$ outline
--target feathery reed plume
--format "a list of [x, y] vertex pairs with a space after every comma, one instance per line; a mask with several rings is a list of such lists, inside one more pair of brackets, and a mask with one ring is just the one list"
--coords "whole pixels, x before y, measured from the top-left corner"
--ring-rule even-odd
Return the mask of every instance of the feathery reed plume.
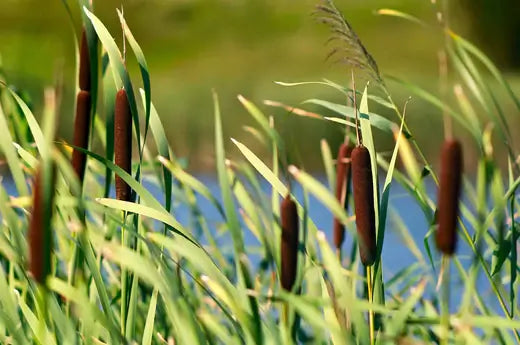
[[441, 154], [441, 162], [440, 181], [438, 199], [438, 227], [436, 235], [436, 244], [438, 249], [445, 255], [451, 255], [455, 252], [457, 240], [456, 231], [460, 191], [462, 176], [462, 148], [460, 142], [453, 139], [449, 139], [444, 142]]
[[368, 150], [365, 146], [359, 145], [353, 149], [351, 154], [352, 166], [352, 179], [357, 231], [359, 239], [359, 248], [361, 261], [366, 266], [372, 265], [375, 261], [377, 252], [376, 243], [375, 218], [372, 174], [370, 154]]
[[[90, 92], [81, 90], [77, 95], [76, 112], [74, 127], [73, 145], [80, 148], [88, 149], [91, 115], [91, 101]], [[72, 166], [80, 182], [83, 182], [86, 164], [86, 154], [75, 149], [74, 148], [72, 156]]]
[[35, 280], [41, 284], [45, 284], [47, 276], [49, 275], [51, 268], [51, 260], [52, 242], [51, 225], [53, 209], [54, 195], [55, 191], [54, 187], [55, 181], [55, 167], [53, 163], [50, 167], [49, 172], [52, 175], [44, 181], [43, 169], [46, 167], [41, 163], [34, 178], [33, 191], [33, 207], [29, 227], [29, 269]]
[[79, 86], [81, 90], [87, 91], [91, 91], [91, 83], [90, 66], [89, 51], [87, 41], [86, 30], [83, 28], [81, 37], [79, 53], [80, 53], [79, 64]]
[[[352, 148], [348, 142], [343, 142], [340, 146], [337, 157], [336, 170], [336, 197], [339, 202], [344, 205], [346, 210], [348, 207], [348, 200], [350, 187], [351, 167], [350, 159], [351, 157]], [[340, 249], [344, 240], [345, 229], [343, 223], [335, 217], [333, 225], [333, 238], [336, 249]]]
[[378, 83], [384, 84], [379, 71], [377, 64], [375, 60], [365, 47], [359, 37], [351, 26], [334, 4], [332, 0], [322, 0], [320, 4], [316, 5], [316, 10], [314, 13], [318, 21], [328, 25], [331, 32], [331, 36], [327, 43], [334, 43], [332, 50], [329, 54], [328, 58], [336, 57], [338, 62], [344, 63], [349, 66], [364, 71]]
[[[114, 125], [114, 150], [115, 164], [126, 172], [131, 173], [132, 131], [132, 118], [126, 91], [122, 89], [116, 94]], [[115, 180], [116, 188], [116, 198], [120, 200], [130, 201], [131, 195], [131, 188], [127, 183], [116, 174]]]
[[281, 255], [281, 283], [283, 288], [287, 291], [291, 291], [295, 282], [297, 269], [299, 226], [299, 222], [296, 204], [288, 193], [281, 204], [281, 220], [282, 232]]

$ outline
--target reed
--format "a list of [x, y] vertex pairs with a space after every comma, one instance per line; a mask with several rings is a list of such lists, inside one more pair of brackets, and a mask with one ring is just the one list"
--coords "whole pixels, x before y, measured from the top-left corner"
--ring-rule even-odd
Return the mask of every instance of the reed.
[[[83, 149], [88, 149], [88, 145], [90, 133], [91, 111], [91, 97], [90, 93], [91, 87], [90, 62], [86, 32], [83, 27], [80, 41], [79, 58], [79, 84], [80, 90], [77, 95], [75, 120], [74, 125], [73, 146]], [[85, 153], [74, 148], [72, 156], [72, 166], [81, 184], [83, 184], [85, 170], [87, 157]]]
[[282, 288], [287, 291], [291, 291], [295, 282], [297, 270], [298, 247], [299, 229], [299, 222], [297, 208], [296, 204], [289, 194], [288, 194], [281, 203], [281, 222], [282, 230], [281, 253], [281, 280]]
[[[88, 149], [91, 117], [91, 101], [90, 92], [82, 90], [80, 90], [77, 95], [76, 108], [76, 114], [74, 126], [73, 145], [76, 147], [84, 149]], [[72, 156], [72, 166], [80, 182], [83, 183], [87, 157], [85, 153], [74, 148]]]
[[441, 161], [440, 182], [438, 196], [438, 228], [436, 234], [436, 244], [439, 251], [446, 255], [451, 255], [455, 253], [457, 242], [456, 229], [458, 213], [460, 192], [463, 166], [462, 148], [459, 141], [452, 139], [448, 139], [443, 143], [441, 154]]
[[[344, 142], [340, 146], [337, 157], [336, 172], [336, 199], [348, 210], [348, 201], [350, 189], [351, 169], [351, 165], [350, 161], [352, 149], [348, 142]], [[345, 230], [344, 225], [340, 220], [335, 217], [333, 221], [333, 239], [335, 247], [339, 251], [344, 241], [345, 235]]]
[[[33, 187], [33, 207], [29, 227], [28, 239], [29, 241], [29, 270], [36, 281], [40, 284], [44, 285], [51, 269], [51, 261], [52, 241], [51, 224], [52, 218], [54, 197], [55, 169], [54, 165], [51, 165], [49, 173], [51, 174], [50, 179], [44, 179], [44, 175], [43, 170], [45, 165], [41, 164], [34, 178]], [[45, 180], [52, 181], [47, 186]]]
[[87, 91], [91, 91], [91, 79], [90, 62], [89, 53], [86, 32], [83, 28], [80, 43], [80, 47], [79, 51], [80, 55], [79, 60], [79, 86], [81, 90]]
[[359, 240], [359, 250], [361, 261], [365, 266], [371, 266], [375, 261], [377, 252], [376, 243], [375, 218], [372, 174], [370, 154], [367, 148], [362, 145], [358, 145], [352, 151], [351, 157], [352, 171], [352, 179], [357, 231]]
[[[122, 89], [116, 94], [114, 124], [114, 150], [115, 164], [128, 173], [131, 173], [132, 141], [132, 118], [126, 91]], [[120, 200], [129, 201], [131, 200], [131, 188], [127, 183], [116, 174], [115, 180], [116, 190], [116, 198]]]

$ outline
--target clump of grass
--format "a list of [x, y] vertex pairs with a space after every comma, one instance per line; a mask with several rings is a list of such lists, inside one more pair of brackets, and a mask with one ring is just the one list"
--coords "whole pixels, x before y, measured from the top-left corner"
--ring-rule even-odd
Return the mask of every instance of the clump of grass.
[[[33, 201], [32, 212], [29, 225], [28, 240], [29, 238], [29, 270], [36, 281], [40, 284], [45, 285], [47, 277], [51, 270], [52, 235], [51, 226], [55, 191], [54, 186], [56, 178], [54, 165], [50, 164], [49, 171], [45, 171], [46, 164], [41, 163], [34, 177], [32, 197]], [[46, 175], [50, 173], [50, 177]]]
[[296, 203], [288, 193], [281, 203], [280, 213], [282, 233], [281, 250], [281, 284], [283, 288], [288, 291], [292, 290], [296, 279], [297, 269], [298, 253], [299, 221]]
[[[129, 104], [127, 94], [125, 89], [121, 89], [116, 93], [114, 123], [114, 156], [115, 164], [126, 172], [131, 174], [132, 144], [132, 118]], [[116, 192], [116, 198], [125, 201], [130, 201], [131, 197], [131, 188], [121, 177], [116, 174], [115, 180]]]
[[459, 141], [452, 139], [447, 139], [443, 144], [441, 151], [441, 166], [438, 197], [438, 228], [436, 234], [436, 244], [439, 251], [446, 255], [453, 255], [456, 249], [457, 241], [456, 231], [458, 216], [460, 191], [461, 187], [463, 166], [462, 147]]
[[[21, 235], [27, 232], [23, 209], [28, 206], [28, 192], [17, 185], [18, 194], [9, 195], [0, 182], [0, 343], [21, 344], [257, 344], [317, 343], [322, 344], [435, 343], [447, 342], [512, 344], [520, 342], [517, 299], [517, 261], [518, 225], [513, 216], [519, 212], [515, 191], [520, 183], [512, 168], [507, 192], [500, 182], [489, 186], [483, 169], [479, 170], [477, 193], [468, 193], [478, 212], [464, 205], [465, 221], [459, 229], [475, 257], [469, 268], [463, 260], [453, 259], [464, 287], [463, 302], [456, 314], [451, 315], [448, 303], [440, 301], [433, 285], [436, 262], [430, 254], [428, 228], [414, 227], [414, 231], [423, 231], [426, 255], [417, 247], [415, 236], [410, 236], [406, 224], [401, 225], [407, 248], [415, 254], [418, 260], [389, 276], [391, 261], [381, 259], [391, 204], [390, 186], [400, 182], [431, 223], [436, 203], [420, 184], [429, 176], [436, 182], [437, 178], [425, 159], [424, 175], [415, 165], [416, 150], [408, 149], [406, 140], [414, 140], [402, 117], [400, 132], [411, 136], [398, 135], [391, 159], [377, 152], [371, 130], [384, 118], [369, 111], [369, 102], [378, 102], [398, 112], [390, 97], [386, 101], [364, 90], [359, 110], [364, 114], [359, 127], [356, 104], [354, 114], [343, 106], [332, 110], [356, 120], [357, 146], [350, 153], [358, 241], [351, 244], [352, 260], [343, 267], [319, 227], [321, 219], [313, 217], [314, 198], [325, 205], [348, 230], [350, 219], [336, 194], [311, 175], [291, 166], [288, 170], [303, 189], [301, 205], [281, 179], [279, 165], [284, 140], [257, 106], [240, 98], [261, 129], [254, 132], [266, 142], [272, 141], [272, 168], [241, 142], [232, 140], [250, 164], [232, 161], [226, 156], [218, 100], [215, 93], [215, 152], [221, 197], [207, 185], [188, 173], [169, 145], [159, 117], [145, 93], [143, 110], [135, 106], [132, 84], [117, 46], [105, 26], [92, 12], [86, 12], [106, 52], [103, 61], [110, 61], [103, 70], [106, 94], [116, 94], [116, 164], [111, 162], [111, 145], [107, 144], [105, 157], [86, 151], [91, 158], [110, 171], [131, 171], [132, 129], [140, 139], [139, 127], [132, 128], [132, 119], [143, 116], [162, 158], [158, 159], [174, 178], [151, 191], [141, 181], [161, 177], [158, 163], [144, 139], [142, 159], [135, 163], [139, 174], [125, 179], [139, 198], [129, 203], [130, 187], [123, 181], [116, 182], [117, 199], [99, 198], [103, 191], [99, 169], [93, 169], [92, 185], [81, 196], [71, 195], [74, 174], [67, 159], [52, 144], [55, 111], [48, 105], [42, 132], [30, 108], [10, 88], [8, 97], [0, 97], [0, 126], [10, 132], [4, 110], [16, 103], [24, 114], [21, 120], [30, 129], [34, 142], [21, 142], [0, 136], [0, 146], [16, 179], [24, 182], [32, 167], [42, 161], [35, 178], [33, 211], [29, 225], [30, 272], [39, 283], [48, 283], [42, 294], [25, 273], [25, 238]], [[500, 213], [512, 215], [501, 242], [494, 239], [498, 230], [490, 219]], [[452, 148], [443, 165], [462, 174], [462, 151]], [[140, 48], [125, 25], [131, 48], [141, 65], [143, 82], [149, 74]], [[334, 175], [334, 162], [329, 150], [323, 150], [329, 182]], [[387, 172], [381, 196], [378, 191], [376, 162]], [[492, 188], [498, 203], [488, 210], [486, 187]], [[244, 241], [243, 234], [249, 229], [260, 245], [252, 247]], [[395, 172], [396, 158], [402, 152], [406, 172]], [[50, 177], [50, 161], [57, 163], [57, 184]], [[256, 270], [250, 266], [247, 255], [261, 256]], [[359, 275], [357, 252], [366, 267], [366, 277]], [[108, 129], [112, 107], [101, 107]], [[330, 9], [327, 14], [336, 25], [343, 17]], [[132, 213], [132, 220], [124, 223], [123, 231], [117, 231], [125, 219], [118, 212]], [[53, 253], [53, 269], [49, 272], [52, 235], [56, 244]], [[58, 207], [51, 227], [54, 188]], [[178, 208], [172, 213], [169, 203], [173, 194]], [[427, 97], [440, 106], [445, 104], [433, 95]], [[276, 272], [280, 272], [280, 289], [276, 289]], [[495, 164], [491, 154], [486, 155], [486, 164]], [[483, 271], [488, 284], [476, 279]], [[349, 92], [327, 80], [324, 84]], [[469, 84], [482, 92], [480, 83]], [[232, 240], [232, 249], [221, 239]], [[106, 83], [114, 71], [114, 83]], [[491, 294], [481, 294], [484, 288], [490, 288]], [[441, 176], [441, 193], [446, 184]], [[347, 120], [340, 125], [355, 126]], [[485, 146], [490, 153], [491, 138]], [[82, 274], [74, 275], [76, 265]], [[367, 296], [358, 293], [366, 287]], [[212, 206], [199, 202], [205, 198]], [[444, 280], [446, 291], [452, 286]], [[470, 230], [478, 235], [472, 240]], [[444, 274], [449, 278], [449, 264]]]

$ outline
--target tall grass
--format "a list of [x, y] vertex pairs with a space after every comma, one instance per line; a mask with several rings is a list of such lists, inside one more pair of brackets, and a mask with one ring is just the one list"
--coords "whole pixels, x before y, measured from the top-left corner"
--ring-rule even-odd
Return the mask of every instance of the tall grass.
[[[74, 145], [74, 149], [88, 157], [82, 194], [66, 143], [53, 141], [57, 107], [51, 102], [44, 108], [41, 127], [29, 106], [4, 81], [0, 87], [0, 147], [15, 186], [5, 178], [0, 183], [0, 343], [5, 344], [322, 344], [445, 343], [478, 344], [519, 344], [518, 261], [517, 187], [520, 183], [515, 149], [508, 140], [492, 145], [491, 137], [508, 138], [512, 137], [498, 97], [507, 97], [520, 108], [520, 100], [490, 60], [476, 47], [447, 28], [439, 29], [445, 37], [447, 55], [453, 67], [454, 105], [410, 83], [380, 73], [375, 60], [331, 0], [318, 7], [319, 18], [331, 26], [337, 46], [334, 54], [341, 54], [351, 66], [360, 67], [377, 82], [377, 88], [349, 89], [330, 81], [280, 84], [293, 87], [312, 83], [336, 89], [344, 100], [351, 92], [362, 95], [358, 108], [315, 98], [306, 102], [333, 112], [337, 117], [324, 117], [315, 112], [284, 106], [291, 113], [340, 126], [356, 127], [363, 144], [352, 151], [353, 207], [346, 211], [333, 183], [337, 178], [330, 150], [323, 146], [325, 168], [329, 180], [328, 187], [300, 167], [289, 166], [294, 188], [287, 188], [280, 170], [287, 145], [272, 123], [253, 102], [240, 95], [238, 100], [259, 127], [253, 130], [268, 145], [273, 159], [264, 161], [253, 150], [235, 139], [230, 140], [245, 161], [231, 161], [225, 149], [229, 141], [223, 130], [218, 97], [214, 92], [215, 156], [217, 192], [190, 173], [188, 167], [170, 148], [159, 115], [152, 103], [152, 89], [145, 57], [120, 11], [119, 16], [129, 48], [140, 68], [140, 76], [129, 75], [113, 35], [95, 15], [88, 1], [79, 0], [88, 42], [101, 41], [101, 78], [91, 79], [92, 105], [102, 98], [104, 107], [97, 107], [88, 129], [102, 145], [103, 153]], [[427, 161], [405, 119], [405, 112], [391, 96], [388, 82], [406, 85], [412, 94], [454, 119], [469, 133], [481, 155], [474, 184], [470, 175], [462, 176], [463, 191], [456, 228], [460, 243], [451, 255], [452, 270], [442, 268], [433, 242], [444, 231], [436, 226], [435, 213], [444, 219], [441, 210], [428, 187], [439, 183], [434, 165]], [[311, 217], [315, 202], [321, 202], [350, 236], [345, 258], [338, 257], [326, 238], [331, 229], [320, 229], [320, 219]], [[426, 228], [404, 225], [395, 220], [390, 190], [398, 182], [424, 217]], [[398, 272], [391, 272], [386, 233], [391, 225], [401, 233], [404, 241], [399, 250], [412, 252], [417, 259]], [[395, 135], [395, 145], [390, 156], [378, 150], [372, 130]], [[446, 289], [460, 290], [460, 299], [449, 304], [437, 297], [436, 285], [442, 272]], [[503, 173], [492, 151], [505, 150], [510, 153], [507, 172]], [[43, 181], [37, 183], [31, 199], [27, 185], [39, 168], [44, 166]], [[97, 44], [89, 45], [90, 64], [98, 67]], [[448, 215], [457, 215], [457, 199], [450, 194]], [[410, 19], [409, 15], [387, 10], [378, 12]], [[457, 182], [440, 173], [440, 185]], [[45, 256], [42, 275], [34, 258]], [[112, 176], [116, 176], [116, 198], [111, 198]], [[384, 115], [369, 111], [376, 104], [383, 106]], [[131, 170], [131, 143], [138, 147]], [[449, 240], [454, 236], [454, 216], [450, 218]], [[461, 165], [456, 155], [442, 160]], [[254, 236], [256, 245], [245, 240], [247, 234]], [[497, 81], [500, 87], [490, 88], [490, 79]], [[395, 169], [399, 159], [404, 169]], [[49, 172], [55, 166], [55, 181]], [[28, 136], [18, 135], [26, 127]], [[344, 54], [354, 48], [356, 55]], [[363, 264], [370, 269], [360, 273]]]

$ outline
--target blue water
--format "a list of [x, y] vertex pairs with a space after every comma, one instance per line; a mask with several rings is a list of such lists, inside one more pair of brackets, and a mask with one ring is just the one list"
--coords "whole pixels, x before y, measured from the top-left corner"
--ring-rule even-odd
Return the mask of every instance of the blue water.
[[[403, 242], [396, 225], [393, 221], [393, 213], [399, 216], [412, 237], [424, 260], [422, 264], [417, 266], [414, 276], [428, 279], [426, 294], [430, 300], [437, 295], [436, 285], [440, 267], [440, 257], [435, 248], [433, 236], [429, 239], [435, 270], [431, 266], [423, 241], [430, 228], [421, 209], [413, 198], [397, 183], [393, 183], [390, 194], [388, 215], [382, 256], [384, 281], [388, 282], [395, 274], [415, 264], [419, 261]], [[232, 243], [228, 233], [217, 233], [215, 229], [223, 222], [222, 217], [214, 206], [204, 198], [197, 196], [198, 203], [222, 250], [231, 253]], [[325, 233], [330, 243], [332, 243], [332, 214], [313, 196], [309, 194], [309, 215], [319, 229]], [[477, 281], [478, 289], [487, 306], [501, 314], [496, 296], [491, 293], [490, 285], [486, 277], [480, 273]], [[176, 219], [188, 229], [192, 229], [193, 218], [190, 211], [182, 201], [174, 201], [179, 199], [174, 194], [173, 213]], [[258, 265], [260, 260], [259, 242], [250, 231], [246, 230], [243, 234], [252, 265]], [[464, 286], [460, 279], [456, 278], [451, 280], [451, 311], [456, 311], [461, 300]], [[467, 269], [471, 263], [471, 251], [469, 247], [463, 240], [459, 238], [458, 257], [463, 265]], [[218, 182], [214, 176], [200, 174], [197, 178], [206, 185], [215, 196], [220, 196]], [[159, 188], [145, 179], [145, 185], [162, 203], [164, 197]], [[17, 192], [9, 179], [4, 177], [3, 185], [11, 196]], [[348, 256], [352, 241], [352, 236], [347, 232], [344, 248], [344, 256]], [[294, 191], [299, 201], [303, 203], [303, 192], [300, 186], [294, 185]], [[435, 186], [431, 183], [426, 185], [427, 190], [430, 195], [435, 196]], [[271, 188], [264, 180], [261, 188], [270, 195]], [[394, 285], [390, 290], [394, 292], [403, 287], [403, 283]], [[452, 277], [459, 276], [452, 265]], [[325, 180], [321, 178], [321, 182], [326, 184]], [[205, 242], [202, 236], [201, 242]]]

